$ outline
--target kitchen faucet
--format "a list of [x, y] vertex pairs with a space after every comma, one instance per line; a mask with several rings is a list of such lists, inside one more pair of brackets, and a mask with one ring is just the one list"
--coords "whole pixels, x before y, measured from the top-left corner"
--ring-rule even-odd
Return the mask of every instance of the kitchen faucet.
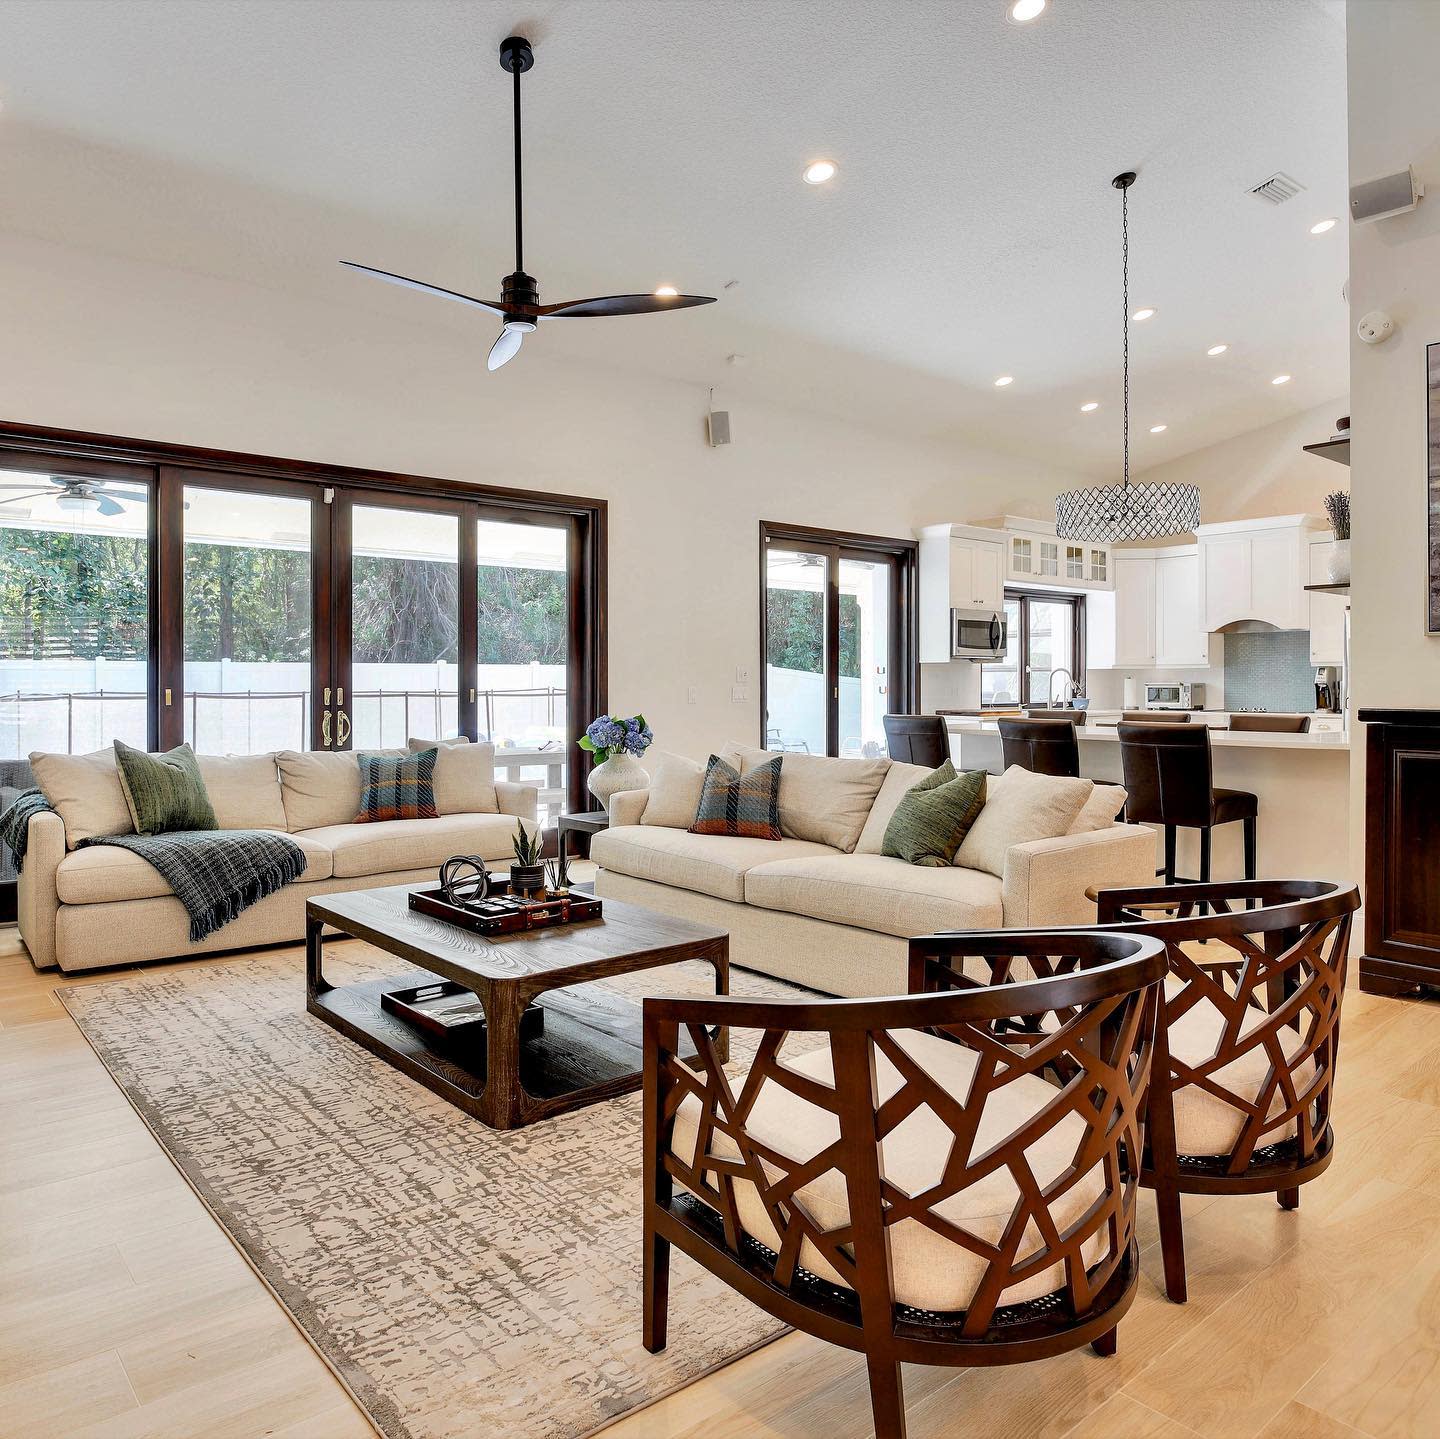
[[[1073, 674], [1067, 669], [1062, 667], [1051, 671], [1047, 695], [1047, 707], [1052, 708], [1056, 707], [1054, 703], [1054, 683], [1056, 676], [1061, 674], [1065, 675], [1068, 685], [1073, 687], [1074, 683]], [[1061, 708], [1067, 707], [1065, 701], [1066, 697], [1062, 691], [1062, 699]]]

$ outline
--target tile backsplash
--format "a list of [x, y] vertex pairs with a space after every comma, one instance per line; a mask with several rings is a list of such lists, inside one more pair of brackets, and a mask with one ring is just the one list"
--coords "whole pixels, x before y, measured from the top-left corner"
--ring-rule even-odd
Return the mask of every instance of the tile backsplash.
[[1309, 658], [1309, 631], [1292, 630], [1224, 634], [1224, 705], [1229, 710], [1260, 709], [1285, 712], [1309, 712], [1315, 709], [1314, 670]]

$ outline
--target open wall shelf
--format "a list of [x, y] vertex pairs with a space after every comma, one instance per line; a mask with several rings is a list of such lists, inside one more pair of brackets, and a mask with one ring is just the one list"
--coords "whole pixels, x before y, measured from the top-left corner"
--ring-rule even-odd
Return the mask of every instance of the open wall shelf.
[[1326, 441], [1302, 446], [1303, 451], [1340, 463], [1348, 467], [1350, 462], [1350, 437], [1347, 436]]

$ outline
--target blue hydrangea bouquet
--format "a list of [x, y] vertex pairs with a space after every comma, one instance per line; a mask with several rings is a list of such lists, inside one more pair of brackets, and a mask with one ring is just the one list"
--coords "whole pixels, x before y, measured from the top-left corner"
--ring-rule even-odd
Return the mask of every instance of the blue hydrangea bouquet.
[[637, 756], [643, 755], [653, 742], [653, 733], [642, 715], [624, 718], [601, 715], [591, 722], [579, 743], [581, 748], [595, 754], [598, 762], [603, 763], [613, 755], [622, 753]]

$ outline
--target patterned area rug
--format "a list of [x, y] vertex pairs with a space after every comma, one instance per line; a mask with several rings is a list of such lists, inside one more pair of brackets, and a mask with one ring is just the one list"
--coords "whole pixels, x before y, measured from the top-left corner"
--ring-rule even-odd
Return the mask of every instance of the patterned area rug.
[[[384, 1435], [392, 1439], [458, 1439], [467, 1436], [579, 1439], [779, 1335], [784, 1329], [677, 1252], [672, 1259], [670, 1345], [654, 1357], [640, 1345], [642, 1120], [638, 1093], [505, 1134], [489, 1130], [305, 1013], [303, 960], [293, 952], [137, 975], [60, 993], [80, 1028], [162, 1145]], [[334, 983], [406, 972], [408, 965], [356, 943], [327, 946], [326, 974]], [[679, 966], [606, 983], [633, 993], [706, 992], [714, 984], [708, 966]], [[784, 985], [741, 972], [732, 987], [747, 994], [796, 993]]]

